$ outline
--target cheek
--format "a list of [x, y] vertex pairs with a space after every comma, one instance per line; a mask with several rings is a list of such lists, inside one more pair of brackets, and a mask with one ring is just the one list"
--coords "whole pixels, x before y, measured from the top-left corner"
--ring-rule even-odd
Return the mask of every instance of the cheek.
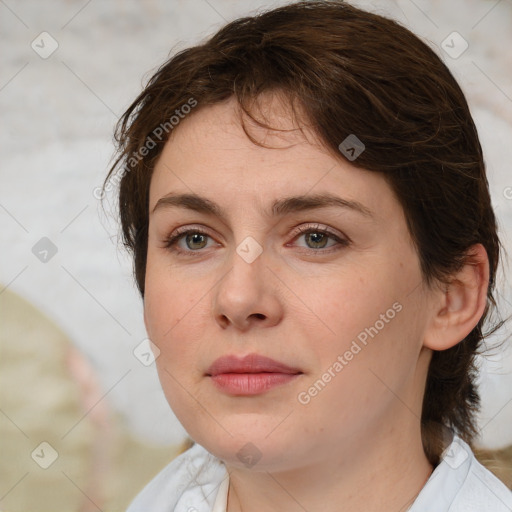
[[354, 272], [329, 279], [321, 294], [315, 294], [315, 310], [332, 337], [338, 340], [349, 342], [360, 334], [365, 332], [365, 328], [372, 326], [378, 321], [381, 315], [391, 308], [396, 299], [394, 286], [387, 275], [370, 275], [369, 271]]
[[[160, 351], [156, 361], [156, 367], [161, 386], [168, 403], [181, 422], [186, 425], [189, 434], [195, 435], [194, 426], [199, 426], [207, 421], [200, 406], [204, 400], [191, 399], [189, 394], [183, 390], [195, 390], [197, 383], [201, 381], [206, 363], [203, 359], [201, 341], [205, 331], [201, 322], [199, 301], [208, 299], [198, 287], [173, 278], [172, 273], [162, 265], [158, 272], [154, 265], [147, 269], [144, 311], [148, 336]], [[192, 395], [199, 395], [198, 391], [194, 391]]]
[[171, 339], [175, 330], [180, 321], [185, 315], [185, 308], [187, 288], [179, 285], [176, 280], [171, 278], [171, 272], [159, 265], [148, 255], [148, 262], [146, 272], [144, 306], [144, 315], [147, 331], [150, 338], [162, 351], [168, 348], [169, 344], [167, 340]]
[[196, 367], [198, 363], [197, 359], [201, 351], [200, 345], [205, 332], [204, 322], [208, 319], [205, 308], [206, 301], [211, 300], [206, 292], [204, 283], [199, 280], [192, 280], [180, 279], [178, 273], [173, 271], [165, 264], [156, 265], [154, 261], [149, 260], [146, 273], [144, 308], [144, 313], [147, 333], [150, 339], [160, 349], [160, 355], [156, 361], [159, 372], [164, 367], [173, 373]]
[[194, 295], [190, 287], [180, 281], [179, 273], [173, 270], [172, 266], [168, 264], [164, 255], [152, 248], [150, 243], [147, 259], [145, 281], [144, 312], [148, 334], [154, 336], [157, 340], [167, 333], [171, 333], [175, 325], [185, 316], [186, 304], [190, 297], [186, 295]]
[[382, 259], [381, 264], [359, 269], [330, 280], [324, 294], [316, 294], [315, 311], [318, 311], [323, 324], [329, 329], [327, 337], [334, 343], [321, 343], [326, 353], [323, 358], [346, 354], [351, 366], [372, 366], [392, 368], [397, 366], [402, 357], [413, 360], [418, 350], [421, 339], [422, 306], [418, 301], [418, 293], [410, 293], [415, 287], [409, 283], [416, 283], [421, 277], [414, 265], [406, 268], [395, 262]]

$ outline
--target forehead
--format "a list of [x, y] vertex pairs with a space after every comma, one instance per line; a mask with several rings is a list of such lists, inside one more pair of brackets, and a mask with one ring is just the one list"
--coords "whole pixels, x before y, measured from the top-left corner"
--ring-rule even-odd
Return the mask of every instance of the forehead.
[[230, 126], [239, 127], [241, 118], [256, 139], [269, 138], [278, 147], [283, 147], [291, 143], [307, 142], [310, 137], [314, 139], [315, 135], [308, 127], [309, 121], [305, 110], [299, 101], [295, 101], [283, 91], [268, 91], [247, 102], [244, 109], [233, 95], [223, 101], [197, 109], [196, 114], [202, 111], [204, 120], [214, 125], [225, 125], [227, 121]]
[[293, 113], [289, 105], [279, 97], [269, 96], [261, 98], [254, 116], [270, 125], [272, 129], [260, 126], [244, 115], [242, 119], [250, 136], [266, 148], [253, 142], [244, 131], [237, 102], [232, 98], [224, 102], [203, 107], [181, 121], [166, 144], [155, 167], [151, 182], [149, 211], [153, 210], [157, 202], [165, 194], [174, 193], [199, 195], [231, 205], [244, 202], [247, 208], [252, 204], [270, 205], [280, 198], [313, 194], [335, 194], [347, 200], [355, 200], [366, 205], [368, 210], [379, 210], [399, 207], [393, 193], [381, 174], [354, 167], [341, 155], [335, 155], [321, 143], [315, 133], [300, 121], [306, 122], [300, 111], [296, 110], [298, 117]]

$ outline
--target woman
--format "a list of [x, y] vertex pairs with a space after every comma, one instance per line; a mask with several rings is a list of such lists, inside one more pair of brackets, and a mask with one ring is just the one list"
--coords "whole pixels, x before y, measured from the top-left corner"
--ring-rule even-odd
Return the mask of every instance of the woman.
[[162, 471], [135, 499], [129, 511], [363, 510], [367, 511], [512, 511], [511, 491], [475, 460], [470, 444], [477, 434], [475, 415], [479, 405], [474, 359], [483, 336], [482, 325], [494, 304], [493, 290], [500, 249], [478, 136], [463, 94], [446, 66], [431, 49], [398, 23], [338, 1], [299, 2], [229, 23], [206, 42], [180, 52], [161, 67], [122, 118], [118, 127], [119, 157], [103, 185], [106, 191], [119, 182], [119, 206], [125, 245], [133, 252], [135, 278], [144, 303], [144, 321], [154, 348], [160, 381], [170, 406], [195, 443]]

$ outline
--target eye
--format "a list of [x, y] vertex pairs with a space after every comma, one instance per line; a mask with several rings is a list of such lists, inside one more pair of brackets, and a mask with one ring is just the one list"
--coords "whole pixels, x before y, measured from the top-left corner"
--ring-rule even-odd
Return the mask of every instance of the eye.
[[[294, 240], [304, 238], [306, 244], [306, 248], [310, 249], [314, 252], [333, 252], [331, 251], [325, 251], [321, 249], [324, 249], [339, 246], [345, 247], [349, 245], [349, 240], [342, 238], [326, 228], [322, 228], [317, 225], [302, 226], [296, 230], [301, 234], [294, 238]], [[337, 250], [341, 247], [338, 247], [333, 250]], [[328, 245], [330, 239], [332, 243]]]
[[[207, 239], [212, 237], [206, 233], [197, 229], [186, 229], [182, 230], [178, 230], [164, 240], [164, 248], [180, 253], [186, 253], [191, 254], [205, 248], [207, 243]], [[185, 245], [185, 248], [179, 245], [182, 239]]]
[[[349, 240], [341, 237], [326, 228], [321, 228], [318, 224], [299, 227], [295, 232], [294, 240], [304, 237], [306, 244], [307, 253], [329, 253], [337, 250], [350, 244]], [[196, 253], [200, 253], [202, 249], [208, 248], [208, 240], [213, 238], [207, 233], [198, 229], [185, 228], [179, 229], [164, 240], [164, 248], [177, 253], [192, 256]], [[329, 239], [332, 243], [329, 246]], [[290, 246], [290, 244], [285, 245]]]

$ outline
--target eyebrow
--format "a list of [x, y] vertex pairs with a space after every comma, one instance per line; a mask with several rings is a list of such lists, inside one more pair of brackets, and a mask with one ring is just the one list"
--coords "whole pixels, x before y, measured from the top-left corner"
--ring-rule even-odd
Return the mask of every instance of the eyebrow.
[[[272, 205], [271, 212], [273, 217], [280, 217], [290, 213], [317, 209], [329, 207], [337, 207], [351, 210], [370, 218], [373, 218], [373, 213], [365, 206], [357, 201], [345, 199], [328, 193], [310, 195], [292, 196], [277, 200]], [[151, 213], [154, 213], [157, 209], [175, 207], [183, 208], [225, 219], [227, 216], [223, 209], [216, 203], [204, 197], [194, 194], [185, 194], [169, 193], [158, 200]]]

